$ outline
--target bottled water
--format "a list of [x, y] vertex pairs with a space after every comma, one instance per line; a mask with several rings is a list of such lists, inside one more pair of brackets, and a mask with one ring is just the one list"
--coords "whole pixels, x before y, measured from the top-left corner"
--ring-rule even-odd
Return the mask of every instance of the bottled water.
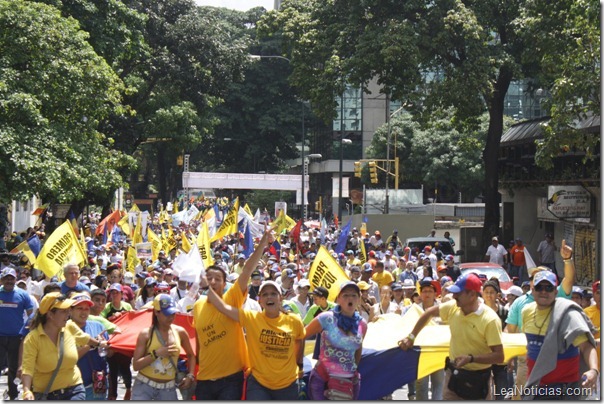
[[107, 347], [105, 346], [101, 346], [99, 345], [98, 349], [98, 353], [100, 357], [106, 357], [107, 355]]

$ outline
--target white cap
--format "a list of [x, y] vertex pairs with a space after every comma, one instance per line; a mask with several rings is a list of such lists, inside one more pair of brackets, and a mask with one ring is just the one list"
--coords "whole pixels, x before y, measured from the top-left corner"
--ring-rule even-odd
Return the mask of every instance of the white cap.
[[304, 279], [300, 279], [298, 283], [298, 287], [310, 287], [310, 281], [309, 283], [308, 279], [302, 278]]
[[523, 295], [524, 293], [521, 287], [514, 285], [509, 288], [510, 289], [504, 290], [503, 289], [503, 293], [506, 295], [511, 294], [517, 296], [515, 297], [519, 297]]

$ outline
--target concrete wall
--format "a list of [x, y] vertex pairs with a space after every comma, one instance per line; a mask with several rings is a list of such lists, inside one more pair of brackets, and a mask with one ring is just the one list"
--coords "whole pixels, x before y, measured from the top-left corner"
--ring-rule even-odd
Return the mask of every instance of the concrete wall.
[[[434, 226], [434, 217], [431, 215], [401, 215], [391, 214], [387, 215], [379, 214], [367, 214], [367, 230], [371, 235], [376, 230], [380, 231], [385, 240], [390, 235], [394, 229], [398, 229], [399, 238], [404, 242], [406, 238], [415, 237], [423, 237], [428, 235]], [[360, 229], [362, 223], [363, 215], [353, 215], [353, 219], [352, 226]], [[342, 223], [345, 224], [350, 217], [344, 215]], [[441, 237], [445, 230], [436, 232]]]

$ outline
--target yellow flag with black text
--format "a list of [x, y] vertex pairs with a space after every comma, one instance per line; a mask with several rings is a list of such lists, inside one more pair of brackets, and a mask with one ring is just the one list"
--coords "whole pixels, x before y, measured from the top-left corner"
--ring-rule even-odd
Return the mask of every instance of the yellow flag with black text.
[[236, 198], [232, 207], [223, 221], [215, 235], [211, 238], [210, 243], [221, 238], [228, 235], [234, 234], [238, 232], [238, 220], [239, 204], [239, 200], [240, 199]]
[[345, 282], [350, 280], [344, 271], [324, 246], [321, 246], [315, 258], [309, 271], [308, 279], [311, 285], [311, 290], [320, 286], [326, 288], [329, 292], [328, 300], [335, 302], [339, 292], [340, 285]]
[[203, 221], [198, 235], [196, 243], [197, 245], [205, 268], [207, 268], [213, 264], [213, 258], [211, 252], [211, 245], [207, 221]]
[[151, 242], [152, 257], [152, 261], [155, 262], [158, 258], [159, 251], [161, 251], [163, 247], [162, 242], [159, 236], [158, 236], [149, 228], [147, 232], [148, 241]]
[[49, 277], [51, 277], [61, 272], [64, 266], [69, 263], [73, 263], [80, 266], [85, 263], [87, 257], [81, 246], [70, 221], [65, 221], [50, 234], [40, 252], [36, 260], [36, 267], [41, 270]]

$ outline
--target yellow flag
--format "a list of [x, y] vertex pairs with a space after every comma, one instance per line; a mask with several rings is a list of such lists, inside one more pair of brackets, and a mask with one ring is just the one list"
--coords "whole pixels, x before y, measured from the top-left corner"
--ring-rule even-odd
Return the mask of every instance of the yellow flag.
[[283, 210], [280, 210], [279, 216], [272, 222], [271, 227], [275, 228], [276, 234], [279, 234], [285, 230], [290, 230], [297, 224], [292, 218], [285, 214]]
[[192, 246], [187, 235], [187, 233], [186, 231], [181, 233], [181, 247], [184, 252], [187, 253], [191, 250]]
[[254, 216], [251, 211], [249, 205], [246, 203], [244, 206], [244, 210], [252, 217], [254, 217]]
[[174, 214], [179, 212], [179, 207], [178, 209], [179, 203], [180, 202], [176, 201], [173, 204], [173, 211], [172, 213]]
[[163, 249], [164, 249], [166, 254], [170, 254], [168, 253], [173, 249], [177, 247], [177, 243], [171, 226], [168, 227], [168, 232], [167, 236], [164, 237], [162, 241], [163, 245]]
[[361, 225], [360, 232], [363, 237], [364, 237], [367, 232], [367, 227], [365, 222], [364, 221]]
[[[152, 261], [154, 262], [157, 260], [159, 252], [162, 248], [162, 242], [159, 236], [157, 236], [150, 228], [147, 230], [148, 240], [150, 243], [151, 241], [152, 257]], [[136, 251], [135, 254], [136, 256]]]
[[211, 253], [210, 240], [209, 232], [207, 223], [205, 220], [201, 225], [202, 227], [197, 237], [197, 245], [205, 268], [207, 268], [213, 264], [213, 258]]
[[132, 244], [135, 245], [143, 242], [142, 231], [142, 216], [140, 213], [137, 218], [137, 223], [134, 230], [134, 233], [132, 237]]
[[84, 231], [82, 229], [79, 233], [79, 241], [82, 248], [84, 252], [87, 252], [87, 247], [84, 235]]
[[129, 224], [129, 217], [127, 213], [126, 213], [117, 223], [120, 228], [125, 235], [132, 236], [131, 230]]
[[237, 197], [234, 202], [233, 206], [229, 211], [226, 217], [222, 222], [222, 223], [215, 235], [211, 238], [210, 242], [212, 242], [230, 234], [234, 234], [238, 232], [238, 218], [239, 204], [239, 200]]
[[133, 246], [129, 246], [128, 248], [126, 260], [126, 266], [127, 270], [133, 274], [134, 276], [136, 266], [138, 266], [141, 262], [139, 258], [137, 257], [136, 250]]
[[131, 208], [129, 212], [140, 212], [140, 208], [138, 207], [136, 203], [133, 203]]
[[308, 279], [311, 285], [311, 289], [313, 289], [320, 286], [326, 288], [329, 292], [328, 300], [335, 302], [339, 292], [340, 285], [344, 282], [349, 281], [349, 278], [344, 271], [338, 264], [325, 247], [321, 246], [315, 258], [309, 271]]
[[62, 276], [62, 269], [68, 263], [72, 263], [80, 265], [86, 263], [86, 255], [79, 242], [70, 222], [66, 221], [57, 228], [53, 232], [47, 239], [38, 256], [36, 262], [36, 267], [43, 271], [49, 278], [60, 273]]
[[15, 254], [19, 253], [19, 252], [24, 254], [27, 258], [32, 266], [36, 263], [36, 257], [34, 253], [31, 249], [27, 240], [24, 240], [24, 241], [11, 250], [10, 253]]
[[364, 241], [362, 240], [359, 241], [360, 247], [360, 251], [359, 258], [361, 262], [361, 265], [367, 262], [367, 255]]

